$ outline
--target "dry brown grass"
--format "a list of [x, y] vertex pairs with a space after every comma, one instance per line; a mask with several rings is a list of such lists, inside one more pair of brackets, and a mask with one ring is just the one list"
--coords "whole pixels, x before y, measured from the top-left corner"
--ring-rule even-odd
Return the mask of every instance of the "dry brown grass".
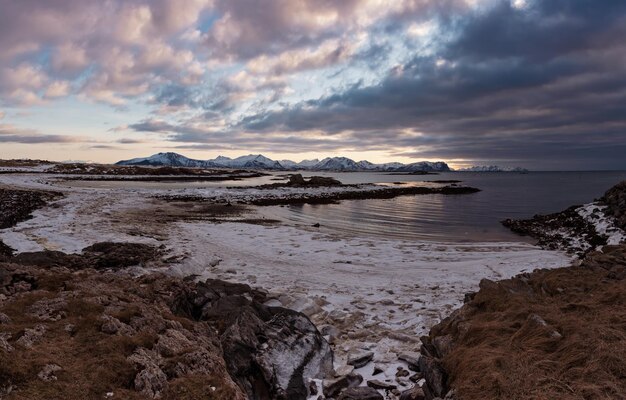
[[[430, 337], [451, 335], [454, 343], [452, 349], [442, 360], [449, 375], [449, 383], [461, 400], [478, 399], [547, 399], [626, 399], [626, 280], [617, 278], [604, 268], [587, 266], [541, 271], [498, 283], [484, 282], [473, 300], [455, 318], [445, 321], [433, 330]], [[546, 325], [537, 322], [536, 315], [545, 321]]]
[[[148, 399], [146, 395], [135, 390], [134, 382], [139, 369], [127, 358], [140, 348], [153, 349], [166, 328], [164, 321], [175, 321], [190, 332], [197, 332], [200, 346], [204, 346], [210, 332], [202, 323], [174, 316], [164, 302], [164, 294], [171, 293], [179, 283], [168, 278], [146, 277], [137, 280], [113, 274], [99, 274], [94, 271], [71, 272], [56, 268], [49, 270], [0, 263], [0, 277], [18, 271], [36, 278], [31, 288], [16, 294], [10, 294], [8, 299], [0, 302], [0, 311], [10, 318], [10, 323], [0, 323], [0, 332], [11, 334], [9, 342], [14, 348], [9, 352], [0, 349], [0, 398], [4, 400], [57, 399], [103, 399], [107, 393], [114, 392], [114, 399]], [[214, 370], [209, 374], [194, 374], [168, 378], [163, 399], [242, 399], [241, 395], [229, 376], [223, 363], [220, 347], [210, 347]], [[33, 306], [44, 300], [65, 299], [61, 310], [63, 317], [57, 320], [43, 320], [32, 312]], [[119, 319], [122, 323], [136, 325], [132, 333], [110, 334], [102, 331], [103, 318], [105, 314]], [[46, 333], [30, 348], [21, 347], [17, 342], [24, 332], [40, 323], [46, 326]], [[56, 380], [44, 381], [37, 376], [48, 363], [58, 365], [63, 369], [55, 373]], [[181, 362], [179, 357], [164, 357], [164, 364]], [[0, 279], [0, 294], [4, 282]]]

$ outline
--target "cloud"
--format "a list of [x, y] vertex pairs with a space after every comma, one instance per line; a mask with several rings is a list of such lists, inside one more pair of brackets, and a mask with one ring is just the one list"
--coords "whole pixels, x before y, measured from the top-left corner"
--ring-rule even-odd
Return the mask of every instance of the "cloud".
[[[343, 91], [276, 111], [266, 111], [242, 118], [234, 129], [260, 133], [277, 131], [304, 132], [317, 129], [332, 135], [348, 132], [369, 144], [372, 133], [384, 135], [390, 147], [414, 148], [404, 153], [414, 156], [445, 158], [481, 158], [496, 157], [551, 164], [550, 157], [575, 168], [579, 163], [602, 158], [602, 164], [622, 168], [626, 166], [619, 152], [626, 150], [626, 69], [624, 62], [626, 45], [617, 38], [625, 35], [626, 3], [613, 1], [595, 5], [589, 15], [590, 1], [532, 2], [522, 9], [512, 7], [509, 2], [501, 1], [487, 11], [463, 21], [454, 38], [435, 55], [417, 56], [390, 70], [381, 82], [371, 86], [355, 85]], [[411, 128], [421, 134], [416, 136], [388, 135], [393, 131]]]
[[[626, 2], [619, 0], [523, 0], [344, 0], [266, 0], [261, 7], [257, 0], [47, 0], [0, 1], [0, 106], [21, 108], [49, 103], [71, 96], [86, 102], [105, 103], [122, 110], [145, 110], [145, 115], [112, 130], [147, 132], [181, 146], [205, 146], [276, 151], [371, 150], [428, 158], [484, 159], [490, 157], [553, 165], [552, 159], [572, 167], [596, 159], [597, 165], [626, 168], [617, 151], [624, 150], [626, 122]], [[4, 133], [4, 140], [45, 140], [36, 132]], [[48, 140], [61, 140], [66, 137], [51, 135]], [[132, 138], [115, 144], [134, 144]]]
[[5, 143], [40, 144], [47, 143], [73, 143], [80, 142], [82, 139], [76, 137], [61, 135], [48, 135], [42, 134], [34, 130], [18, 128], [12, 125], [6, 124], [0, 124], [0, 142]]

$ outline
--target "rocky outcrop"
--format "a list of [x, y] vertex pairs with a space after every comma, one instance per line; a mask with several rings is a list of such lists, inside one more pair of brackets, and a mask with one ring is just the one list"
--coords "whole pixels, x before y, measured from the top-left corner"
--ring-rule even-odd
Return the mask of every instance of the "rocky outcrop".
[[617, 224], [622, 230], [626, 230], [626, 181], [623, 181], [606, 192], [600, 200], [607, 206], [606, 214], [612, 215], [616, 220]]
[[605, 245], [607, 242], [606, 237], [599, 235], [592, 223], [583, 218], [578, 211], [581, 206], [573, 206], [564, 211], [557, 213], [545, 215], [537, 215], [530, 219], [522, 220], [507, 219], [502, 221], [504, 226], [519, 234], [532, 237], [538, 240], [538, 245], [544, 248], [554, 250], [560, 249], [583, 256], [587, 252], [598, 246]]
[[92, 268], [71, 268], [0, 263], [0, 393], [12, 393], [3, 398], [37, 399], [44, 392], [48, 398], [64, 398], [69, 393], [83, 393], [86, 399], [111, 397], [133, 399], [159, 398], [166, 399], [204, 399], [209, 392], [214, 399], [307, 399], [311, 379], [324, 377], [332, 372], [332, 352], [318, 331], [304, 314], [282, 308], [264, 306], [265, 294], [248, 286], [213, 280], [197, 283], [159, 275], [149, 275], [134, 279], [113, 268], [100, 272]]
[[328, 344], [315, 327], [305, 315], [288, 309], [264, 306], [265, 295], [243, 284], [230, 284], [211, 280], [198, 284], [191, 290], [185, 290], [178, 294], [173, 303], [173, 311], [197, 320], [208, 321], [217, 327], [227, 366], [232, 377], [244, 390], [250, 399], [306, 399], [309, 394], [308, 383], [311, 379], [320, 379], [332, 374], [332, 353]]

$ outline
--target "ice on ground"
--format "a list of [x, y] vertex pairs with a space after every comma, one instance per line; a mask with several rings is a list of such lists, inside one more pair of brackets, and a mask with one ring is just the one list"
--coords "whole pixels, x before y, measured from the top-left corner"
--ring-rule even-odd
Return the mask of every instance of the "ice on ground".
[[[177, 263], [169, 267], [168, 273], [180, 276], [198, 275], [199, 279], [215, 278], [246, 283], [269, 291], [273, 296], [272, 304], [292, 308], [307, 314], [332, 344], [335, 351], [337, 367], [344, 365], [350, 355], [371, 351], [375, 354], [371, 363], [357, 370], [367, 379], [372, 377], [374, 364], [381, 366], [384, 372], [373, 377], [377, 379], [395, 379], [396, 367], [405, 364], [398, 359], [400, 354], [418, 352], [419, 337], [461, 304], [465, 293], [475, 291], [481, 278], [502, 279], [537, 268], [554, 268], [568, 265], [572, 259], [562, 252], [546, 251], [526, 243], [482, 243], [462, 244], [359, 238], [320, 233], [309, 227], [251, 225], [238, 223], [174, 222], [159, 220], [157, 210], [164, 205], [152, 199], [155, 195], [190, 194], [229, 196], [229, 190], [208, 188], [188, 190], [140, 189], [106, 189], [62, 187], [45, 178], [25, 174], [21, 175], [0, 175], [0, 183], [40, 189], [63, 190], [65, 197], [34, 213], [32, 219], [0, 232], [0, 240], [21, 252], [45, 249], [76, 252], [93, 243], [105, 241], [121, 241], [164, 244]], [[240, 192], [250, 196], [261, 190], [247, 189]]]

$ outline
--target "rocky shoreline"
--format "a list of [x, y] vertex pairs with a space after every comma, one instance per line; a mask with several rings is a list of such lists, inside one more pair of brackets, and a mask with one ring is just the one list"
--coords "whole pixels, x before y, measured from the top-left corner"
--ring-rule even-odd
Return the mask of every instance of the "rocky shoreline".
[[505, 226], [540, 239], [540, 244], [552, 248], [565, 248], [579, 254], [581, 260], [569, 267], [550, 270], [538, 270], [501, 281], [481, 280], [479, 292], [466, 294], [466, 304], [430, 330], [429, 335], [422, 337], [420, 365], [426, 382], [422, 387], [426, 399], [494, 399], [549, 398], [572, 399], [621, 398], [626, 391], [624, 360], [626, 356], [626, 281], [626, 244], [606, 245], [607, 241], [615, 238], [613, 227], [594, 224], [600, 217], [589, 218], [591, 213], [604, 214], [616, 229], [624, 228], [626, 211], [626, 182], [622, 182], [609, 190], [599, 201], [586, 208], [590, 213], [581, 212], [582, 206], [572, 207], [563, 212], [522, 221], [506, 221]]
[[[333, 185], [313, 186], [318, 189], [328, 187], [334, 189], [326, 191], [322, 190], [314, 193], [303, 191], [296, 192], [262, 193], [268, 189], [285, 188], [286, 186], [280, 185], [269, 188], [259, 188], [259, 194], [252, 196], [239, 196], [235, 193], [227, 197], [207, 197], [195, 195], [159, 195], [154, 198], [172, 202], [193, 202], [223, 204], [228, 203], [259, 206], [269, 206], [303, 204], [333, 204], [345, 200], [389, 199], [401, 196], [434, 194], [447, 195], [462, 195], [475, 193], [480, 191], [480, 189], [462, 186], [422, 187], [394, 187], [371, 185]], [[305, 188], [308, 186], [287, 186], [293, 188]]]
[[538, 240], [538, 245], [548, 249], [555, 249], [564, 250], [582, 257], [586, 254], [602, 246], [609, 244], [619, 244], [626, 236], [624, 230], [626, 226], [626, 188], [626, 182], [622, 182], [609, 190], [596, 202], [581, 206], [573, 206], [561, 212], [545, 215], [535, 215], [532, 219], [520, 220], [508, 219], [501, 221], [504, 226], [519, 234], [533, 237]]
[[[12, 250], [0, 242], [0, 399], [56, 398], [197, 399], [210, 395], [214, 399], [306, 399], [312, 379], [322, 379], [333, 375], [333, 356], [328, 343], [305, 315], [282, 307], [266, 306], [267, 293], [244, 285], [215, 280], [196, 282], [155, 274], [133, 277], [124, 269], [162, 261], [163, 249], [137, 243], [97, 243], [84, 249], [81, 254], [68, 254], [56, 251], [27, 252], [13, 255]], [[50, 193], [4, 190], [0, 202], [3, 210], [21, 203], [21, 208], [5, 215], [4, 225], [12, 225], [54, 197]], [[17, 197], [30, 202], [14, 202]]]

